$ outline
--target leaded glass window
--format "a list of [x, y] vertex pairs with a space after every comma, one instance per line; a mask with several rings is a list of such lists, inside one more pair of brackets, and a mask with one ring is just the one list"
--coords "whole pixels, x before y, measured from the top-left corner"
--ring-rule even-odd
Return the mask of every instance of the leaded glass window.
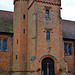
[[50, 32], [48, 30], [46, 33], [46, 40], [50, 40]]
[[49, 10], [46, 10], [46, 18], [49, 18]]
[[64, 44], [64, 50], [66, 56], [67, 54], [67, 44]]
[[71, 54], [72, 48], [71, 49], [72, 45], [73, 44], [66, 43], [64, 45], [64, 54], [67, 55], [71, 55], [72, 53]]
[[71, 54], [71, 44], [68, 44], [68, 52], [70, 56]]
[[2, 51], [7, 51], [7, 39], [5, 39], [3, 40]]

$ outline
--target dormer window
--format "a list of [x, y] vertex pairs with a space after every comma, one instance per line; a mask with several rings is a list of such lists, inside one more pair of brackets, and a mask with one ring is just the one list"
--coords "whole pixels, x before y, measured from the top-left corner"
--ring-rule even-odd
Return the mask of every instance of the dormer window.
[[49, 18], [49, 10], [46, 10], [46, 18]]

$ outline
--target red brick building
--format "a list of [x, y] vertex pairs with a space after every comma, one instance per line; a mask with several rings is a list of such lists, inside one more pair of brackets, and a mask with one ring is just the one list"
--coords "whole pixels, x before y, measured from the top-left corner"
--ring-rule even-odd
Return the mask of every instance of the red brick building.
[[10, 63], [11, 64], [12, 64], [11, 61], [12, 63], [11, 57], [12, 59], [11, 55], [12, 57], [12, 51], [11, 53], [12, 49], [12, 44], [13, 30], [13, 12], [1, 11], [0, 9], [0, 75], [4, 75], [4, 74], [8, 75], [11, 67]]
[[61, 5], [61, 1], [59, 0], [14, 0], [14, 16], [12, 12], [2, 11], [0, 11], [0, 64], [0, 74], [5, 75], [74, 75], [74, 71], [75, 67], [74, 68], [75, 52], [75, 23], [74, 21], [62, 20], [60, 14]]

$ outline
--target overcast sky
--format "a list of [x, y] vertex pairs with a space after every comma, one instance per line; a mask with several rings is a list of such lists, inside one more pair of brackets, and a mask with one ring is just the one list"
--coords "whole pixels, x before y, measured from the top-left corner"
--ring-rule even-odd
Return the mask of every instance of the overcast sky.
[[[61, 8], [62, 6], [61, 15], [62, 19], [65, 19], [75, 21], [75, 0], [61, 0], [62, 3]], [[0, 10], [13, 11], [14, 11], [14, 9], [13, 0], [1, 0], [0, 3]]]

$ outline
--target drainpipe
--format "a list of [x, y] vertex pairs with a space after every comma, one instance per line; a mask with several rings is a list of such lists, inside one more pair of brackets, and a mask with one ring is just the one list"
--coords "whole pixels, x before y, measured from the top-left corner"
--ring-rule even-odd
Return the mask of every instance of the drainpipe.
[[13, 40], [12, 33], [10, 33], [11, 37], [11, 49], [10, 60], [10, 75], [12, 75], [12, 54], [13, 44]]

